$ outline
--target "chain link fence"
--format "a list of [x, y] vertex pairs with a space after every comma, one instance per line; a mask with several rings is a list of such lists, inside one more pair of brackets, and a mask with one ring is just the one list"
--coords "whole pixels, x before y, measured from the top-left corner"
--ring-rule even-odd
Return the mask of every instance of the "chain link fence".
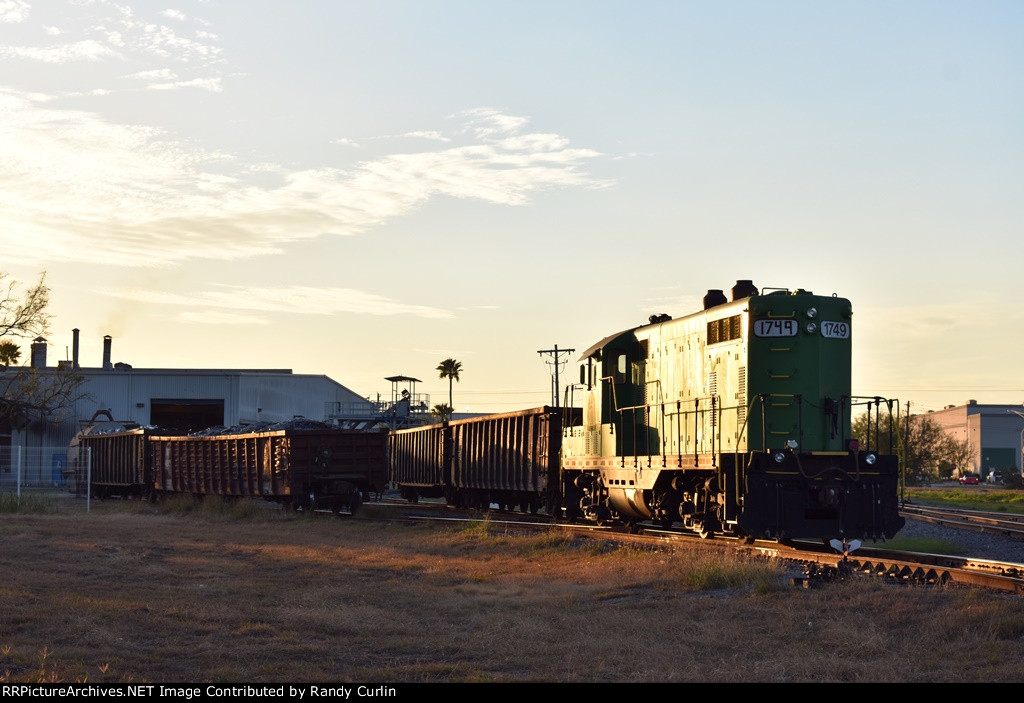
[[90, 508], [86, 488], [86, 476], [78, 477], [68, 462], [68, 447], [40, 447], [0, 446], [0, 496], [4, 509], [16, 509], [20, 506], [43, 511], [53, 510], [86, 511]]

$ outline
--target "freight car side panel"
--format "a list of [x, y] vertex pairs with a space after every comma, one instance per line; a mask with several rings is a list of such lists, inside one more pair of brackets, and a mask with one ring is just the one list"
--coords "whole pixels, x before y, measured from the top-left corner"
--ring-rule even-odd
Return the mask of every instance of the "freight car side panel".
[[131, 492], [144, 492], [149, 483], [145, 449], [147, 438], [147, 430], [141, 429], [115, 433], [78, 436], [72, 446], [75, 461], [71, 467], [76, 473], [76, 481], [84, 485], [88, 475], [94, 493]]
[[[332, 432], [328, 433], [294, 432], [273, 442], [273, 462], [271, 474], [275, 482], [280, 482], [279, 476], [289, 475], [292, 492], [303, 486], [326, 486], [329, 492], [340, 492], [350, 490], [346, 484], [364, 491], [382, 491], [387, 481], [386, 434], [377, 432]], [[328, 485], [334, 483], [334, 491]]]
[[550, 453], [551, 441], [552, 413], [548, 407], [535, 410], [482, 417], [451, 423], [452, 441], [452, 478], [454, 486], [467, 489], [542, 493], [547, 490], [552, 478], [552, 468], [556, 466], [557, 451], [554, 457]]
[[577, 425], [580, 421], [580, 410], [543, 407], [517, 412], [489, 415], [430, 426], [396, 431], [389, 436], [389, 452], [390, 478], [407, 500], [415, 501], [420, 497], [444, 497], [453, 505], [485, 507], [497, 503], [508, 507], [517, 505], [535, 512], [544, 505], [553, 515], [561, 504], [559, 462], [563, 414], [569, 414]]
[[400, 430], [390, 433], [388, 437], [388, 461], [391, 481], [399, 485], [421, 488], [439, 488], [446, 482], [444, 473], [445, 441], [446, 432], [444, 426], [439, 424], [422, 427]]
[[347, 496], [359, 491], [380, 491], [386, 482], [385, 434], [336, 431], [280, 431], [267, 433], [200, 437], [153, 437], [150, 446], [154, 486], [157, 491], [247, 497], [261, 497], [274, 500], [296, 497], [299, 504], [312, 500], [311, 495], [321, 500], [339, 495]]

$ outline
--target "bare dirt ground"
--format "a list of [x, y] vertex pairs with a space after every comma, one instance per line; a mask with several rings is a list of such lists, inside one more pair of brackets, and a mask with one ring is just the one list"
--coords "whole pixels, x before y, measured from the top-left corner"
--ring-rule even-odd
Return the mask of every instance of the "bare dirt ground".
[[0, 514], [0, 681], [254, 682], [1018, 682], [1024, 680], [1024, 601], [1019, 597], [955, 588], [898, 587], [865, 578], [802, 590], [789, 585], [783, 567], [766, 561], [741, 563], [709, 546], [669, 554], [574, 540], [563, 533], [537, 537], [468, 528], [415, 527], [366, 519], [324, 520], [281, 514], [256, 515], [205, 511], [175, 514], [106, 505], [85, 514]]

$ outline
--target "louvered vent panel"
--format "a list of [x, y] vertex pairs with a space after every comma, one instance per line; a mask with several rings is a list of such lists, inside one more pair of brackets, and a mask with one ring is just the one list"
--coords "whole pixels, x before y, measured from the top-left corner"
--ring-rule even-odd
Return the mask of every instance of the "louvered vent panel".
[[745, 421], [747, 406], [747, 390], [746, 367], [740, 367], [738, 371], [738, 403], [739, 407], [738, 414], [738, 419], [740, 426]]

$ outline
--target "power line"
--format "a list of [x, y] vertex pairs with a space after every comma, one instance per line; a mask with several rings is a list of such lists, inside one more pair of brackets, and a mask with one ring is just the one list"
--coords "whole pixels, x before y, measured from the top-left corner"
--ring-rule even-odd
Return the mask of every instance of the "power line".
[[538, 350], [538, 355], [550, 355], [553, 357], [554, 375], [552, 393], [552, 405], [559, 408], [559, 400], [558, 396], [559, 384], [559, 369], [560, 363], [568, 363], [566, 362], [560, 362], [560, 355], [564, 354], [568, 355], [576, 351], [573, 349], [567, 349], [559, 350], [556, 343], [553, 349], [547, 350]]

